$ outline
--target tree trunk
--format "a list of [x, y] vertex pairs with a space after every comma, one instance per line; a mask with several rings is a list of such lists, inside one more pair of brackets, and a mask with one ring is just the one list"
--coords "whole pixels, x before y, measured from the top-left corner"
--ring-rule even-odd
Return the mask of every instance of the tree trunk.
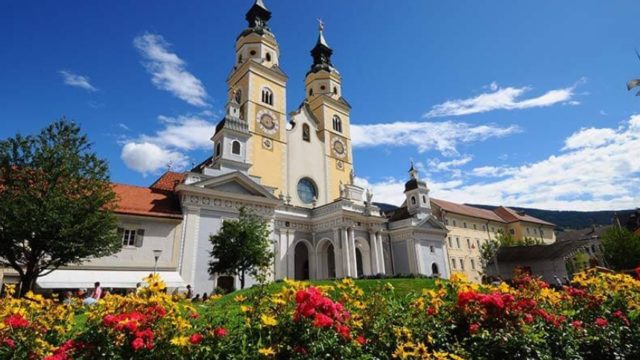
[[241, 289], [244, 289], [245, 285], [245, 274], [244, 270], [242, 270], [240, 276]]
[[26, 293], [33, 290], [35, 286], [36, 281], [38, 277], [37, 273], [31, 272], [26, 272], [21, 278], [19, 297], [23, 297], [27, 294]]

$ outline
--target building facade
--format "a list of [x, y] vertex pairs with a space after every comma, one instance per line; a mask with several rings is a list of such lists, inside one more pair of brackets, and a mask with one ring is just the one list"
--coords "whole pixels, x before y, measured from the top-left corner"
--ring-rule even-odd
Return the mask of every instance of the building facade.
[[[405, 193], [409, 202], [403, 217], [387, 219], [372, 201], [373, 194], [354, 184], [353, 156], [350, 134], [350, 104], [344, 99], [341, 75], [332, 62], [332, 52], [321, 25], [316, 43], [311, 52], [311, 65], [306, 74], [305, 89], [300, 105], [290, 113], [287, 104], [287, 76], [282, 69], [280, 48], [269, 25], [271, 13], [261, 0], [257, 0], [246, 14], [247, 26], [236, 39], [233, 67], [227, 81], [228, 98], [225, 115], [211, 135], [212, 155], [189, 171], [182, 173], [167, 172], [148, 188], [117, 184], [113, 185], [118, 197], [119, 234], [124, 246], [118, 254], [57, 270], [37, 280], [41, 289], [88, 287], [95, 281], [100, 281], [104, 287], [134, 287], [144, 275], [157, 270], [169, 283], [169, 287], [181, 287], [191, 284], [195, 293], [210, 292], [219, 286], [238, 287], [238, 279], [228, 274], [208, 274], [211, 246], [209, 237], [218, 232], [225, 220], [237, 218], [240, 208], [244, 207], [263, 217], [269, 224], [275, 257], [271, 273], [272, 278], [319, 279], [364, 276], [378, 274], [409, 273], [448, 277], [445, 245], [446, 228], [431, 212], [427, 186], [412, 168]], [[15, 281], [15, 276], [5, 273], [5, 281]]]

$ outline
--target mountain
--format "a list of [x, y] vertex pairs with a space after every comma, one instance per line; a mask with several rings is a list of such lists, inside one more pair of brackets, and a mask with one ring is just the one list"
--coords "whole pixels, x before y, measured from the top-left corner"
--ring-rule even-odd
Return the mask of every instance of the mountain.
[[[610, 210], [602, 211], [569, 211], [547, 210], [530, 208], [514, 207], [509, 207], [518, 211], [523, 211], [527, 214], [552, 223], [557, 224], [557, 230], [566, 230], [587, 228], [593, 225], [611, 225], [615, 213], [620, 215], [634, 212], [636, 210], [622, 210], [614, 211]], [[497, 206], [472, 204], [466, 204], [468, 205], [490, 210], [494, 210]]]

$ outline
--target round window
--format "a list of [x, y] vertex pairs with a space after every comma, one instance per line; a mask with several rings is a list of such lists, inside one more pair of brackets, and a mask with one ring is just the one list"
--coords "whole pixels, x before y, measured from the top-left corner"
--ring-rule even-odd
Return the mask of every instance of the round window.
[[298, 196], [302, 202], [308, 204], [313, 202], [315, 197], [317, 200], [317, 189], [314, 183], [311, 179], [307, 178], [302, 178], [298, 183], [297, 188]]

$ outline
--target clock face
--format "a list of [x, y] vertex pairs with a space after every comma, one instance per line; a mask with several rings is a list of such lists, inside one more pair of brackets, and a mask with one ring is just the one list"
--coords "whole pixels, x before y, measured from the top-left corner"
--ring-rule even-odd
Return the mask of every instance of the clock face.
[[333, 151], [336, 156], [340, 158], [344, 158], [346, 155], [346, 146], [343, 140], [339, 138], [336, 138], [333, 142]]
[[274, 129], [275, 125], [274, 119], [268, 114], [265, 114], [261, 116], [260, 121], [261, 125], [265, 128], [269, 130], [270, 130]]
[[272, 112], [268, 110], [260, 110], [256, 116], [256, 120], [257, 124], [262, 131], [263, 132], [269, 135], [273, 135], [277, 133], [279, 128], [278, 121], [276, 115]]

